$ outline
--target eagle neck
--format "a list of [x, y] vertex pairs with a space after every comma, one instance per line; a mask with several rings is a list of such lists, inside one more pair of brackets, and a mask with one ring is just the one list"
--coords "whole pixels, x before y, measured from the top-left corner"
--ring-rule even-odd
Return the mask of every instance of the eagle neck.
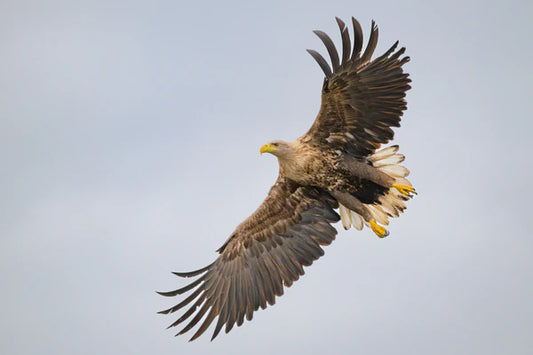
[[286, 177], [294, 181], [302, 183], [307, 180], [308, 170], [309, 170], [308, 163], [308, 155], [306, 151], [303, 146], [297, 142], [291, 142], [291, 150], [286, 152], [282, 156], [278, 156], [279, 170], [281, 176]]

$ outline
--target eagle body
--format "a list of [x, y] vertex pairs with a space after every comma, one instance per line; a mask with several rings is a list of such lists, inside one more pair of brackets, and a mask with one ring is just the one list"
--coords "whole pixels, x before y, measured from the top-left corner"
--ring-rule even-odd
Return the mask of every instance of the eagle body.
[[277, 155], [279, 164], [279, 176], [302, 185], [306, 185], [329, 189], [339, 182], [339, 174], [331, 174], [337, 170], [337, 166], [340, 158], [338, 154], [329, 150], [321, 150], [298, 139], [290, 143], [280, 142], [279, 145], [287, 145], [287, 149], [291, 153], [284, 155], [279, 155], [274, 152], [270, 153]]
[[329, 36], [321, 31], [314, 31], [324, 44], [329, 55], [331, 65], [316, 51], [308, 50], [324, 72], [321, 108], [311, 128], [299, 138], [291, 142], [275, 140], [261, 146], [260, 152], [276, 155], [279, 163], [279, 175], [263, 203], [246, 219], [235, 230], [217, 251], [219, 255], [211, 264], [192, 272], [173, 272], [180, 277], [197, 277], [191, 283], [172, 291], [159, 293], [167, 298], [188, 293], [179, 303], [159, 313], [168, 314], [187, 308], [184, 312], [169, 328], [189, 320], [187, 324], [177, 335], [184, 334], [200, 323], [191, 340], [198, 339], [216, 319], [212, 340], [224, 327], [226, 333], [253, 317], [253, 313], [275, 303], [275, 297], [283, 295], [284, 287], [290, 287], [304, 272], [304, 268], [324, 254], [323, 246], [329, 245], [336, 237], [337, 230], [331, 225], [340, 220], [345, 229], [369, 227], [380, 239], [388, 235], [387, 227], [390, 218], [398, 217], [406, 208], [405, 204], [416, 192], [406, 177], [410, 171], [400, 165], [405, 157], [398, 153], [398, 145], [380, 148], [394, 137], [393, 127], [399, 127], [401, 118], [406, 107], [405, 92], [410, 89], [408, 76], [401, 67], [409, 61], [404, 48], [397, 49], [398, 41], [381, 56], [371, 59], [377, 44], [378, 30], [373, 21], [367, 45], [363, 52], [363, 34], [359, 22], [352, 18], [353, 46], [347, 25], [336, 17], [342, 40], [342, 50], [338, 52]]
[[[265, 149], [279, 158], [279, 176], [301, 185], [313, 186], [328, 191], [341, 191], [353, 194], [363, 202], [369, 204], [373, 203], [392, 186], [392, 180], [381, 181], [381, 185], [372, 180], [378, 181], [379, 170], [373, 167], [371, 162], [363, 157], [351, 158], [358, 162], [356, 169], [349, 170], [346, 161], [346, 154], [338, 150], [326, 149], [309, 144], [304, 137], [289, 143], [281, 141], [275, 141], [277, 145], [275, 150]], [[280, 147], [284, 147], [282, 154], [278, 154]]]

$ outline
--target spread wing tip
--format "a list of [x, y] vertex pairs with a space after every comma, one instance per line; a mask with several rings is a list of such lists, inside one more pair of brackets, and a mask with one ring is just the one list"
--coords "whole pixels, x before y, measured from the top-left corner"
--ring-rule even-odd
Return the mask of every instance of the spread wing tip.
[[[333, 209], [336, 201], [328, 194], [316, 189], [303, 187], [287, 182], [281, 182], [275, 185], [262, 205], [245, 223], [238, 227], [221, 255], [211, 264], [203, 268], [189, 272], [174, 272], [179, 277], [198, 276], [185, 286], [169, 292], [157, 292], [158, 294], [169, 297], [188, 293], [185, 299], [171, 308], [158, 312], [160, 314], [170, 314], [182, 309], [184, 313], [167, 328], [172, 328], [181, 324], [183, 328], [174, 335], [183, 335], [198, 326], [189, 341], [193, 341], [203, 334], [215, 323], [211, 341], [223, 330], [227, 333], [237, 326], [243, 325], [244, 319], [250, 321], [255, 311], [275, 304], [276, 298], [284, 294], [284, 286], [288, 287], [304, 273], [304, 266], [308, 266], [325, 253], [320, 245], [328, 245], [335, 239], [336, 229], [328, 223], [338, 220], [338, 216]], [[284, 223], [287, 227], [274, 233], [271, 229], [271, 225], [276, 222]], [[290, 199], [296, 206], [281, 205], [279, 209], [274, 209], [278, 204], [272, 202]], [[277, 212], [272, 217], [258, 224], [256, 216], [268, 215], [269, 211]], [[240, 242], [245, 237], [252, 240], [248, 247], [239, 248]], [[265, 230], [269, 231], [268, 238], [259, 238]], [[297, 219], [294, 214], [295, 209], [300, 212]]]
[[333, 71], [334, 73], [337, 72], [340, 66], [338, 54], [337, 50], [333, 42], [329, 36], [324, 32], [319, 30], [316, 30], [312, 32], [315, 33], [321, 40], [325, 46], [327, 50], [330, 57], [331, 62]]
[[327, 78], [331, 77], [333, 73], [329, 65], [325, 59], [324, 60], [323, 56], [316, 51], [311, 49], [307, 49], [307, 52], [314, 58], [321, 68]]
[[213, 263], [210, 264], [200, 269], [188, 272], [171, 272], [175, 275], [181, 277], [186, 277], [184, 278], [193, 277], [199, 275], [206, 272], [213, 264]]
[[[349, 32], [347, 26], [339, 17], [334, 17], [337, 23], [341, 34], [342, 44], [342, 58], [339, 60], [339, 53], [330, 37], [325, 32], [318, 30], [313, 31], [321, 40], [326, 48], [330, 57], [331, 67], [321, 54], [314, 50], [308, 49], [307, 50], [317, 62], [325, 74], [326, 78], [329, 78], [336, 73], [348, 63], [355, 65], [364, 65], [371, 61], [373, 55], [377, 45], [379, 36], [379, 28], [374, 20], [371, 21], [371, 26], [370, 33], [367, 45], [362, 54], [363, 44], [363, 33], [360, 23], [352, 16], [353, 34], [353, 39], [354, 43], [352, 49]], [[405, 52], [405, 46], [396, 52], [395, 51], [399, 43], [397, 40], [392, 47], [383, 55], [378, 59], [387, 58], [393, 53], [393, 57], [397, 58]], [[409, 61], [409, 57], [404, 57], [399, 61], [402, 65]]]

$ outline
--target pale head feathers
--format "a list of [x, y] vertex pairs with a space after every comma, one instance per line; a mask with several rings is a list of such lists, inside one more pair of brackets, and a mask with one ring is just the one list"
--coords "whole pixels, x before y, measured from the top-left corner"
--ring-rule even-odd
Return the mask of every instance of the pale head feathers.
[[287, 159], [293, 157], [296, 152], [296, 148], [293, 142], [286, 142], [282, 140], [274, 140], [270, 142], [263, 145], [260, 149], [260, 153], [270, 153], [276, 156], [280, 159]]

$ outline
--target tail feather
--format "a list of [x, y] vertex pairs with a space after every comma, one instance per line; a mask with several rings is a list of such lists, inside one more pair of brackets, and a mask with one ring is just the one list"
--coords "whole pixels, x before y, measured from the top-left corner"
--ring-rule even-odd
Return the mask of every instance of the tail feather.
[[396, 178], [395, 181], [395, 183], [408, 186], [412, 186], [411, 182], [408, 180], [404, 178]]
[[374, 163], [375, 162], [380, 160], [385, 159], [393, 155], [398, 151], [399, 147], [398, 145], [395, 145], [388, 147], [381, 150], [375, 153], [369, 157], [369, 160]]
[[[405, 203], [410, 197], [403, 194], [395, 188], [391, 187], [375, 202], [370, 204], [364, 204], [373, 220], [382, 225], [389, 225], [389, 217], [393, 218], [397, 217], [407, 208]], [[409, 175], [409, 170], [399, 164], [403, 162], [406, 157], [402, 154], [396, 154], [399, 148], [396, 144], [376, 152], [372, 155], [368, 157], [368, 161], [374, 166], [394, 179], [394, 184], [408, 186], [412, 186], [411, 182], [405, 178]], [[352, 226], [358, 230], [362, 229], [364, 224], [370, 228], [370, 221], [366, 219], [355, 211], [349, 209], [345, 206], [340, 204], [339, 209], [343, 227], [347, 230]]]
[[387, 225], [389, 224], [387, 215], [379, 204], [373, 203], [375, 204], [370, 205], [366, 205], [369, 210], [374, 220], [379, 223], [383, 225]]
[[352, 223], [351, 214], [350, 216], [350, 211], [348, 208], [341, 204], [339, 204], [339, 212], [341, 219], [342, 224], [344, 228], [344, 229], [348, 230], [350, 227]]
[[353, 211], [349, 211], [351, 212], [351, 220], [353, 227], [357, 230], [362, 230], [363, 226], [363, 219], [360, 215]]
[[380, 167], [388, 165], [396, 165], [404, 161], [405, 157], [404, 155], [400, 154], [395, 154], [388, 157], [374, 162], [373, 165], [375, 167]]
[[403, 178], [409, 175], [409, 173], [410, 173], [408, 169], [402, 166], [398, 165], [387, 165], [379, 167], [379, 169], [386, 173], [390, 176], [394, 178]]

